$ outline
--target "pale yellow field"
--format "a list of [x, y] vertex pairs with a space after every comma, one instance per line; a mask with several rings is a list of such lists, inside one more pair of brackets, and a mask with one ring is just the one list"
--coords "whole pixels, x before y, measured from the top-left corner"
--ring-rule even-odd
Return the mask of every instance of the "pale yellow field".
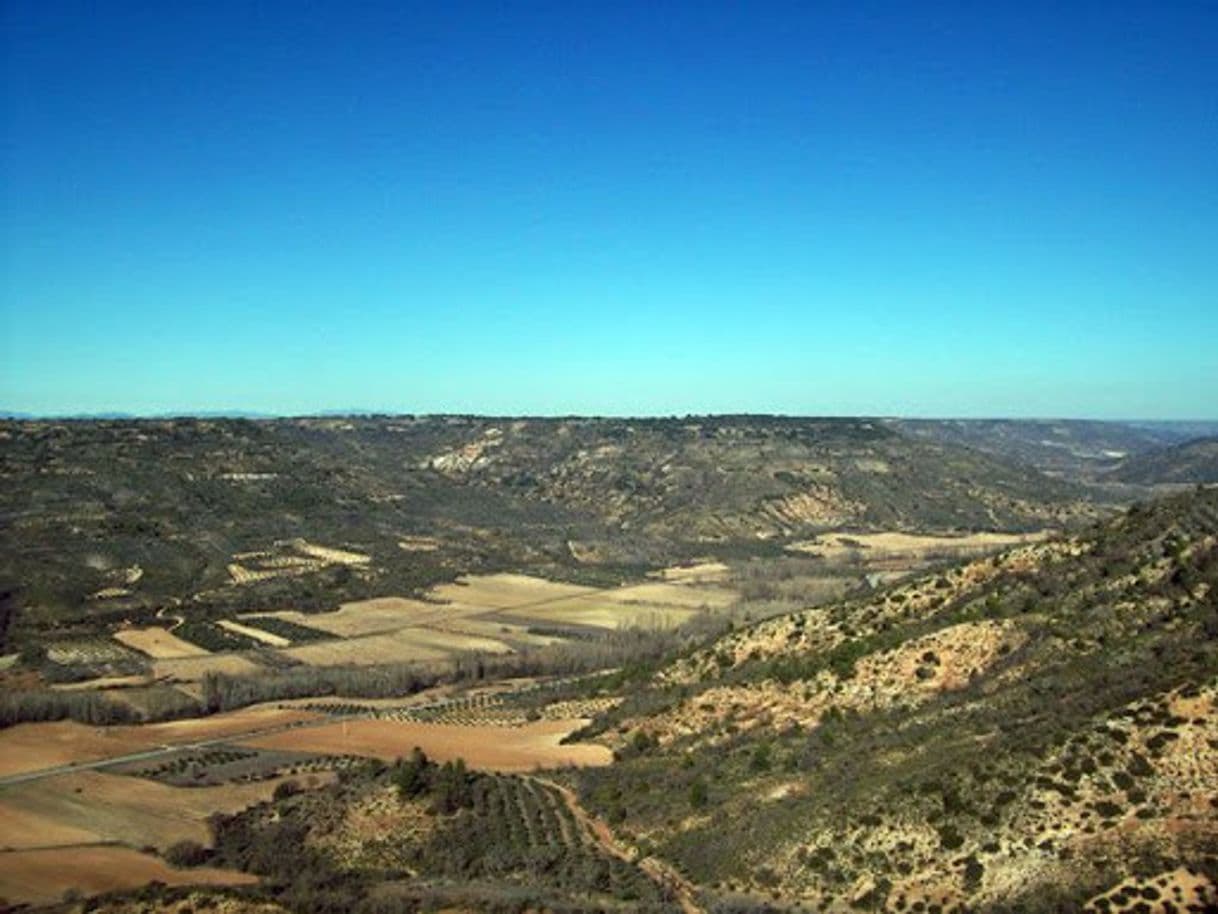
[[333, 564], [356, 565], [364, 565], [371, 563], [371, 558], [367, 555], [346, 550], [322, 546], [301, 540], [295, 544], [298, 551], [324, 562]]
[[601, 628], [646, 627], [674, 628], [704, 608], [724, 608], [737, 599], [735, 592], [723, 588], [660, 582], [648, 583], [598, 591], [594, 590], [578, 596], [508, 609], [503, 612], [515, 618], [548, 622], [587, 625]]
[[538, 622], [560, 624], [582, 625], [607, 629], [638, 627], [667, 628], [676, 627], [697, 613], [695, 609], [650, 604], [617, 603], [598, 594], [593, 597], [552, 603], [520, 610], [504, 610], [505, 614]]
[[59, 691], [78, 691], [132, 688], [147, 685], [150, 681], [150, 677], [142, 675], [102, 677], [67, 683], [56, 683], [51, 685], [52, 690]]
[[408, 552], [428, 552], [435, 551], [439, 548], [440, 544], [438, 540], [432, 537], [418, 536], [409, 536], [401, 539], [398, 544], [401, 549]]
[[285, 649], [284, 654], [302, 662], [318, 666], [351, 664], [366, 665], [392, 662], [440, 660], [461, 652], [508, 653], [512, 649], [499, 640], [466, 634], [418, 627], [408, 627], [395, 631], [342, 640], [313, 643]]
[[497, 618], [477, 618], [466, 617], [427, 626], [436, 630], [466, 634], [490, 639], [509, 639], [514, 642], [535, 646], [540, 646], [560, 642], [560, 638], [532, 633], [528, 631], [528, 625], [503, 621]]
[[274, 617], [343, 637], [352, 637], [396, 630], [413, 625], [424, 625], [459, 617], [484, 610], [468, 607], [458, 607], [399, 597], [384, 597], [342, 604], [337, 611], [312, 614], [290, 611], [254, 614]]
[[186, 657], [157, 660], [152, 666], [155, 677], [188, 682], [199, 681], [209, 672], [225, 673], [231, 675], [250, 675], [259, 673], [264, 669], [248, 658], [233, 654], [209, 654], [199, 657]]
[[115, 633], [113, 637], [121, 643], [137, 650], [155, 659], [168, 659], [204, 656], [210, 654], [207, 650], [178, 638], [165, 629], [157, 627], [123, 629]]
[[682, 583], [703, 583], [723, 581], [729, 573], [728, 565], [713, 560], [686, 565], [674, 566], [664, 569], [659, 573], [659, 577], [666, 581]]
[[598, 766], [611, 764], [612, 752], [605, 747], [593, 744], [560, 745], [560, 739], [586, 722], [581, 720], [554, 721], [542, 720], [516, 727], [476, 727], [400, 721], [359, 719], [323, 726], [295, 729], [248, 741], [244, 745], [272, 749], [367, 755], [388, 761], [408, 755], [417, 745], [431, 758], [441, 762], [462, 758], [472, 768], [491, 771], [514, 772], [567, 765]]
[[995, 549], [1042, 540], [1049, 536], [1049, 530], [1025, 535], [988, 532], [971, 533], [958, 536], [917, 535], [893, 531], [872, 533], [854, 533], [842, 532], [826, 534], [813, 540], [791, 544], [787, 549], [795, 552], [814, 553], [830, 559], [846, 557], [858, 551], [868, 557], [883, 558], [921, 556], [930, 553], [963, 553]]
[[170, 867], [160, 859], [128, 848], [108, 846], [24, 851], [0, 853], [0, 896], [14, 903], [47, 903], [59, 901], [67, 890], [72, 889], [86, 895], [137, 887], [156, 881], [171, 885], [244, 885], [257, 883], [257, 877], [241, 872], [208, 868], [181, 870]]
[[[452, 600], [458, 610], [497, 609], [516, 620], [576, 624], [607, 628], [651, 625], [669, 627], [680, 624], [701, 608], [720, 608], [730, 605], [737, 597], [733, 591], [718, 587], [661, 581], [604, 589], [557, 583], [523, 575], [498, 574], [462, 578], [463, 584], [442, 585], [432, 591], [436, 598]], [[703, 568], [708, 574], [714, 569]]]
[[432, 589], [431, 594], [437, 599], [470, 606], [483, 607], [487, 609], [517, 607], [540, 602], [596, 593], [596, 588], [549, 581], [541, 578], [518, 574], [493, 574], [462, 577], [458, 583], [441, 585]]
[[596, 596], [615, 603], [630, 604], [643, 604], [694, 609], [707, 608], [723, 608], [732, 604], [738, 597], [733, 591], [717, 587], [655, 582], [623, 587], [605, 591]]
[[[727, 607], [737, 599], [735, 592], [709, 583], [727, 570], [719, 563], [704, 563], [663, 572], [673, 580], [654, 581], [618, 588], [604, 589], [560, 583], [520, 574], [498, 574], [461, 577], [460, 582], [436, 586], [428, 594], [435, 602], [397, 597], [385, 597], [343, 604], [336, 612], [313, 614], [285, 611], [265, 614], [356, 641], [361, 647], [331, 643], [288, 648], [287, 654], [305, 662], [317, 664], [362, 663], [440, 659], [443, 654], [471, 650], [501, 652], [507, 649], [498, 636], [537, 645], [550, 643], [555, 639], [528, 633], [529, 622], [580, 624], [603, 628], [638, 626], [672, 627], [686, 620], [698, 609]], [[503, 621], [505, 614], [516, 621]]]
[[291, 644], [290, 639], [230, 620], [221, 620], [217, 624], [226, 630], [249, 637], [273, 647], [285, 647]]

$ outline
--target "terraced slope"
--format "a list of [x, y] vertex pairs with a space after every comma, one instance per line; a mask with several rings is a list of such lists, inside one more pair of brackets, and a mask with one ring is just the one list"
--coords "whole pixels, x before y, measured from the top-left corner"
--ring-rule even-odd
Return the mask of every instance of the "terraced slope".
[[588, 728], [619, 753], [619, 765], [579, 774], [580, 796], [631, 840], [673, 864], [713, 897], [776, 901], [809, 910], [982, 911], [1110, 909], [1133, 900], [1133, 884], [1171, 902], [1154, 880], [1187, 866], [1179, 898], [1209, 899], [1218, 865], [1218, 490], [1199, 490], [1146, 506], [1072, 538], [1030, 545], [912, 581], [860, 600], [770, 620], [734, 633], [662, 670], [650, 683]]
[[288, 796], [215, 821], [216, 859], [266, 877], [290, 909], [304, 910], [418, 910], [422, 901], [424, 910], [579, 910], [666, 912], [678, 910], [662, 880], [611, 850], [558, 787], [531, 776], [469, 774], [460, 763], [437, 766], [417, 752], [389, 769], [375, 766], [347, 770], [337, 786]]

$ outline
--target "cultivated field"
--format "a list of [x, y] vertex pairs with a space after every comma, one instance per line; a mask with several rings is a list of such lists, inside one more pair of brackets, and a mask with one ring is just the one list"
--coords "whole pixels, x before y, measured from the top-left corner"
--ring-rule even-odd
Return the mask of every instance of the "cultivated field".
[[120, 846], [95, 846], [66, 849], [33, 850], [0, 853], [0, 897], [16, 903], [48, 903], [60, 900], [66, 891], [71, 890], [87, 895], [141, 886], [154, 881], [170, 885], [244, 885], [257, 883], [257, 877], [235, 871], [200, 868], [181, 870], [170, 867], [158, 858]]
[[596, 593], [595, 588], [550, 581], [541, 578], [519, 574], [493, 574], [462, 577], [455, 583], [438, 586], [431, 591], [435, 599], [461, 605], [492, 609], [516, 608], [537, 603]]
[[397, 662], [443, 660], [462, 652], [507, 653], [512, 649], [501, 641], [471, 635], [428, 628], [410, 627], [391, 632], [339, 640], [333, 640], [287, 648], [282, 653], [301, 662], [317, 666], [342, 665], [366, 665]]
[[511, 728], [488, 726], [454, 726], [441, 724], [361, 719], [287, 731], [246, 741], [241, 744], [258, 748], [371, 756], [388, 761], [409, 755], [413, 748], [420, 747], [430, 758], [441, 762], [462, 758], [471, 768], [499, 772], [519, 772], [570, 765], [583, 766], [608, 765], [612, 760], [610, 749], [592, 744], [560, 745], [560, 740], [585, 722], [581, 720], [543, 720]]
[[569, 624], [611, 629], [635, 626], [668, 628], [679, 625], [703, 609], [722, 609], [734, 602], [736, 593], [722, 588], [662, 582], [649, 582], [641, 584], [603, 590], [589, 590], [579, 595], [533, 604], [507, 607], [502, 612], [503, 616], [553, 624]]
[[178, 638], [165, 629], [158, 627], [128, 628], [115, 632], [114, 638], [123, 644], [141, 652], [154, 659], [168, 659], [203, 656], [210, 653], [203, 648]]
[[398, 597], [383, 597], [346, 603], [336, 611], [312, 614], [290, 611], [256, 614], [275, 617], [342, 637], [351, 637], [397, 630], [410, 625], [422, 625], [449, 620], [478, 611], [477, 608], [456, 609], [450, 605]]
[[7, 794], [0, 794], [0, 818], [5, 830], [0, 839], [0, 853], [23, 848], [85, 844], [97, 842], [97, 834], [87, 827], [80, 827], [57, 821], [38, 812], [31, 811], [18, 804], [9, 801]]
[[289, 646], [283, 651], [295, 660], [315, 665], [362, 664], [402, 661], [437, 661], [465, 651], [505, 653], [517, 645], [542, 645], [558, 640], [550, 634], [529, 631], [531, 625], [570, 625], [609, 629], [633, 626], [674, 627], [704, 608], [721, 609], [737, 600], [737, 593], [708, 583], [724, 569], [715, 562], [671, 570], [673, 579], [604, 589], [567, 584], [521, 574], [474, 575], [431, 589], [426, 600], [386, 597], [346, 603], [334, 612], [308, 614], [289, 610], [263, 614], [349, 640]]
[[233, 813], [269, 798], [283, 777], [254, 782], [198, 787], [177, 787], [147, 779], [94, 771], [83, 771], [0, 788], [0, 812], [15, 811], [27, 828], [9, 831], [1, 841], [12, 849], [27, 849], [59, 844], [116, 842], [133, 846], [155, 846], [161, 851], [179, 841], [192, 840], [205, 845], [211, 840], [206, 818], [214, 812]]
[[0, 731], [0, 777], [75, 763], [93, 761], [164, 745], [178, 745], [273, 727], [296, 721], [316, 719], [317, 715], [306, 711], [262, 705], [205, 718], [173, 721], [155, 724], [96, 727], [69, 721], [21, 724]]
[[726, 580], [731, 572], [726, 564], [716, 561], [695, 562], [697, 563], [669, 567], [659, 572], [657, 576], [666, 581], [682, 583], [714, 583]]
[[263, 669], [257, 663], [245, 657], [235, 654], [204, 654], [203, 656], [170, 658], [155, 661], [152, 667], [155, 677], [184, 682], [198, 682], [209, 672], [222, 673], [230, 675], [251, 675], [259, 673]]
[[935, 556], [958, 557], [1043, 540], [1049, 535], [1047, 531], [1031, 534], [1017, 534], [986, 532], [978, 532], [952, 536], [926, 535], [889, 531], [873, 533], [832, 533], [788, 546], [789, 551], [814, 555], [830, 560], [838, 560], [854, 557], [864, 557], [869, 560], [884, 559], [922, 559]]

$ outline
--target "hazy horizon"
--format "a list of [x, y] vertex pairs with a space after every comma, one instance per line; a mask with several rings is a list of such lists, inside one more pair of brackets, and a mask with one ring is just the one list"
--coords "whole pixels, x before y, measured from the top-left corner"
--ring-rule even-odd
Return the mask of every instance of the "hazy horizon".
[[217, 3], [199, 7], [15, 2], [4, 5], [0, 249], [0, 404], [33, 414], [253, 412], [299, 416], [370, 404], [373, 411], [505, 415], [669, 415], [721, 413], [1184, 420], [1213, 414], [1218, 371], [1218, 66], [1209, 47], [1218, 12], [1206, 4], [849, 6], [685, 4], [600, 7], [378, 4], [360, 6]]
[[731, 418], [765, 418], [799, 420], [858, 420], [928, 422], [1035, 422], [1098, 423], [1139, 427], [1158, 426], [1214, 426], [1205, 430], [1206, 436], [1218, 430], [1218, 417], [1197, 416], [1171, 419], [1129, 417], [1103, 418], [1081, 415], [1012, 416], [1004, 415], [934, 415], [880, 414], [749, 412], [602, 413], [597, 414], [548, 412], [516, 413], [461, 412], [449, 411], [425, 412], [402, 410], [334, 409], [299, 412], [263, 412], [238, 409], [194, 410], [170, 410], [158, 412], [135, 412], [112, 410], [83, 412], [35, 413], [0, 408], [0, 420], [31, 421], [74, 420], [150, 421], [180, 419], [229, 419], [274, 420], [363, 418], [470, 418], [480, 420], [557, 420], [628, 421], [685, 420]]

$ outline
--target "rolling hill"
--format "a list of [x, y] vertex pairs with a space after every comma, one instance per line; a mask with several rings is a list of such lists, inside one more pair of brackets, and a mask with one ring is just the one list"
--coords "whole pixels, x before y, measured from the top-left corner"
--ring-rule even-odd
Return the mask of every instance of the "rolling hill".
[[[1209, 910], [1218, 873], [1218, 707], [1218, 491], [1200, 490], [1134, 510], [1077, 536], [1030, 546], [909, 581], [862, 599], [770, 620], [736, 632], [668, 666], [584, 732], [614, 746], [619, 764], [579, 774], [580, 797], [646, 853], [658, 855], [718, 899], [736, 899], [736, 910], [761, 910], [764, 903], [815, 911], [1076, 911], [1093, 898], [1091, 910], [1136, 910], [1135, 901], [1170, 901], [1179, 910]], [[1180, 887], [1204, 883], [1196, 898]]]
[[[186, 603], [199, 616], [271, 607], [330, 608], [348, 599], [414, 592], [464, 573], [511, 568], [582, 579], [599, 574], [614, 579], [705, 553], [779, 548], [787, 540], [825, 529], [1026, 530], [1070, 525], [1099, 511], [1084, 489], [959, 446], [914, 438], [871, 420], [731, 417], [680, 420], [492, 419], [460, 417], [366, 417], [278, 420], [196, 419], [0, 422], [0, 589], [21, 607], [22, 625], [35, 630], [78, 623], [149, 619], [161, 607]], [[240, 555], [265, 555], [280, 563], [302, 559], [277, 553], [299, 543], [367, 558], [359, 564], [319, 561], [309, 574], [245, 575]]]
[[1137, 454], [1124, 461], [1109, 473], [1110, 478], [1121, 482], [1141, 485], [1190, 484], [1218, 483], [1218, 437], [1202, 437], [1168, 447]]

